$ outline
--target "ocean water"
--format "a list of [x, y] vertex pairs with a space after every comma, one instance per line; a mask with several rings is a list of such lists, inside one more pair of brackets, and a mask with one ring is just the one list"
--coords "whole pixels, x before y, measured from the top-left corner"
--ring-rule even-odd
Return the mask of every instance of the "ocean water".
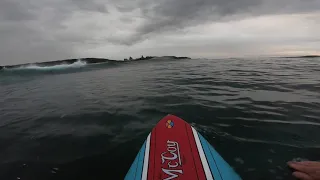
[[320, 58], [314, 58], [258, 58], [256, 59], [198, 59], [184, 60], [162, 59], [146, 61], [89, 65], [79, 62], [75, 64], [50, 67], [27, 67], [0, 71], [0, 180], [38, 180], [55, 179], [59, 180], [84, 179], [123, 179], [147, 135], [160, 119], [168, 114], [177, 115], [193, 125], [216, 149], [243, 179], [291, 179], [291, 172], [286, 165], [286, 161], [303, 159], [320, 160]]

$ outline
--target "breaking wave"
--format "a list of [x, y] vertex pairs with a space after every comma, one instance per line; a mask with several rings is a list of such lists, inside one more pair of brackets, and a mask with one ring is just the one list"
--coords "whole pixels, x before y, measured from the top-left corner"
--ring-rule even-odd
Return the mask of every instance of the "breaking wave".
[[2, 77], [7, 76], [11, 77], [12, 76], [22, 78], [32, 76], [45, 75], [43, 74], [49, 75], [56, 74], [75, 73], [84, 71], [88, 71], [107, 68], [111, 68], [116, 66], [119, 64], [116, 62], [109, 62], [111, 61], [100, 63], [95, 63], [93, 64], [88, 62], [84, 60], [77, 60], [72, 63], [68, 63], [52, 64], [33, 64], [23, 65], [7, 68], [9, 67], [3, 67], [2, 71], [0, 68], [0, 74]]
[[[51, 70], [59, 70], [71, 68], [79, 68], [83, 67], [87, 65], [88, 64], [84, 61], [79, 60], [71, 64], [61, 64], [50, 66], [40, 66], [32, 64], [33, 65], [22, 66], [15, 68], [9, 70], [40, 70], [44, 71]], [[10, 69], [6, 69], [4, 70], [8, 70]]]

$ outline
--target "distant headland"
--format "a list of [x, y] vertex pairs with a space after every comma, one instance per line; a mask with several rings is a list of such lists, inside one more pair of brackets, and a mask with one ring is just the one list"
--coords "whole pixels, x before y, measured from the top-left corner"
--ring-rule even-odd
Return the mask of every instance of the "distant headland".
[[293, 56], [281, 57], [284, 58], [316, 58], [320, 57], [320, 55], [306, 55], [304, 56]]
[[89, 58], [71, 59], [59, 60], [55, 61], [41, 62], [31, 63], [14, 65], [2, 66], [0, 66], [0, 70], [5, 69], [3, 68], [10, 69], [17, 68], [25, 66], [35, 65], [41, 67], [52, 66], [64, 64], [72, 64], [78, 62], [76, 61], [81, 61], [86, 63], [89, 64], [105, 63], [107, 62], [118, 63], [132, 61], [151, 60], [151, 59], [160, 58], [180, 59], [192, 59], [188, 57], [167, 56], [158, 57], [156, 56], [145, 56], [147, 57], [142, 56], [139, 58], [134, 58], [130, 57], [127, 59], [122, 60], [124, 61], [118, 60], [114, 60], [103, 58]]
[[145, 60], [149, 60], [155, 58], [163, 58], [178, 59], [192, 59], [189, 57], [185, 57], [169, 56], [163, 56], [159, 57], [155, 56], [145, 56], [147, 57], [141, 56], [142, 57], [138, 58], [135, 59], [131, 57], [127, 58], [129, 59], [125, 58], [124, 61], [134, 61]]

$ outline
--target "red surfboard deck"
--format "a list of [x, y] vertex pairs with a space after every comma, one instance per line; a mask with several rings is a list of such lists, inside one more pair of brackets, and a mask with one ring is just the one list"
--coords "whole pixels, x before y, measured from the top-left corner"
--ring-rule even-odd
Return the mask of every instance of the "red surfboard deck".
[[190, 180], [203, 180], [210, 179], [233, 180], [241, 179], [214, 149], [194, 128], [180, 118], [172, 115], [168, 115], [161, 120], [159, 122], [154, 128], [143, 145], [131, 167], [125, 178], [127, 180], [169, 180], [173, 179]]

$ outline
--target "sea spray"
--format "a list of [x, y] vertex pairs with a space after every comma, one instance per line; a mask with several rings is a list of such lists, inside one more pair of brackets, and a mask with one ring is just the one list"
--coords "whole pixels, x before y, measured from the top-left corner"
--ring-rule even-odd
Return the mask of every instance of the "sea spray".
[[79, 60], [71, 64], [62, 64], [50, 66], [40, 66], [32, 64], [30, 65], [25, 66], [21, 66], [17, 68], [11, 69], [14, 70], [45, 70], [43, 71], [50, 70], [57, 70], [71, 68], [80, 68], [84, 66], [86, 66], [87, 63], [84, 61]]

